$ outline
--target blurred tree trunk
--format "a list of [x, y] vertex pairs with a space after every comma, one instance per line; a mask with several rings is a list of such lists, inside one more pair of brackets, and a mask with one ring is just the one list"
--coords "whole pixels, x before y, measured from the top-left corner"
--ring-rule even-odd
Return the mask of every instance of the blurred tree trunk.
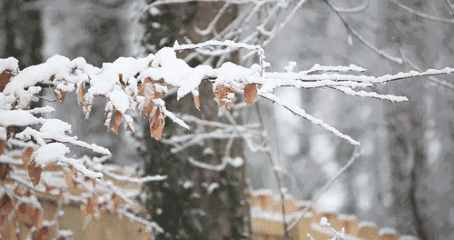
[[[42, 58], [43, 36], [41, 10], [33, 5], [36, 1], [30, 0], [17, 0], [13, 1], [9, 0], [0, 0], [0, 58], [5, 57], [14, 57], [19, 60], [19, 64], [21, 69], [31, 65], [42, 63]], [[41, 105], [41, 101], [33, 102], [31, 107], [36, 107]]]
[[389, 191], [385, 198], [385, 205], [387, 205], [388, 215], [392, 221], [390, 222], [401, 232], [416, 235], [422, 238], [421, 229], [421, 220], [419, 210], [415, 197], [415, 189], [419, 176], [415, 168], [425, 160], [424, 137], [424, 120], [423, 113], [415, 107], [415, 102], [398, 106], [396, 105], [388, 108], [387, 114], [388, 144], [388, 161], [390, 174], [389, 185]]
[[[387, 162], [389, 174], [388, 189], [384, 194], [384, 201], [389, 218], [388, 223], [397, 228], [400, 232], [414, 235], [423, 240], [428, 239], [439, 239], [429, 232], [437, 231], [428, 227], [429, 219], [428, 211], [435, 202], [431, 202], [432, 197], [423, 185], [429, 175], [427, 166], [428, 158], [427, 141], [428, 123], [433, 117], [428, 115], [427, 102], [431, 97], [427, 95], [430, 85], [424, 83], [429, 79], [425, 81], [418, 81], [397, 84], [392, 93], [409, 96], [410, 102], [386, 105], [388, 157]], [[428, 65], [434, 65], [438, 55], [432, 39], [434, 27], [431, 23], [407, 13], [396, 10], [395, 6], [390, 3], [383, 3], [386, 9], [384, 26], [387, 26], [387, 40], [391, 42], [397, 40], [405, 57], [411, 60], [412, 64], [416, 63], [424, 68]], [[429, 3], [424, 1], [417, 1], [408, 5], [423, 12], [430, 12]], [[402, 66], [392, 66], [393, 71], [402, 71]], [[407, 70], [414, 68], [407, 63]], [[440, 183], [432, 182], [431, 184], [437, 185]]]
[[[159, 235], [156, 239], [196, 239], [200, 240], [209, 239], [215, 240], [222, 239], [242, 239], [247, 238], [248, 230], [248, 218], [249, 212], [246, 202], [246, 185], [244, 171], [244, 165], [238, 168], [229, 165], [222, 171], [213, 171], [199, 168], [189, 163], [188, 159], [191, 158], [204, 163], [216, 165], [221, 163], [224, 156], [226, 141], [212, 141], [206, 142], [201, 146], [195, 146], [176, 154], [172, 153], [170, 147], [149, 137], [148, 125], [144, 130], [146, 142], [145, 159], [145, 174], [150, 175], [160, 174], [168, 176], [166, 180], [161, 183], [152, 183], [144, 188], [147, 195], [146, 204], [153, 219], [166, 231]], [[222, 5], [210, 3], [195, 3], [193, 4], [173, 5], [160, 7], [159, 11], [151, 10], [143, 15], [141, 21], [144, 27], [144, 35], [142, 39], [142, 44], [147, 52], [154, 52], [161, 47], [173, 45], [174, 41], [184, 42], [183, 36], [190, 36], [191, 40], [198, 42], [206, 39], [199, 38], [193, 31], [195, 23], [200, 27], [206, 26], [207, 20], [212, 18], [216, 12]], [[200, 112], [195, 109], [191, 95], [176, 102], [176, 96], [171, 96], [166, 100], [168, 109], [191, 114], [203, 119], [212, 120], [218, 120], [217, 112], [218, 108], [214, 101], [210, 84], [202, 84], [200, 91], [202, 105]], [[183, 133], [181, 129], [170, 121], [166, 121], [165, 136]], [[243, 150], [238, 141], [232, 148], [231, 155], [243, 157]], [[230, 21], [235, 13], [233, 8], [223, 21]]]
[[41, 15], [41, 10], [32, 6], [35, 1], [19, 0], [12, 1], [10, 0], [0, 0], [0, 7], [1, 11], [0, 18], [0, 53], [2, 57], [7, 57], [12, 56], [18, 59], [22, 68], [34, 64], [39, 64], [42, 60], [42, 52], [43, 39]]
[[[454, 221], [454, 181], [453, 174], [454, 164], [452, 150], [452, 145], [454, 141], [453, 134], [454, 130], [452, 121], [453, 103], [452, 91], [428, 82], [429, 79], [424, 79], [427, 94], [421, 96], [420, 92], [413, 92], [414, 98], [425, 98], [418, 104], [425, 107], [425, 124], [424, 135], [418, 137], [424, 142], [425, 157], [415, 162], [412, 175], [414, 179], [412, 188], [414, 203], [417, 208], [415, 212], [419, 215], [419, 223], [417, 230], [421, 239], [454, 239], [453, 225]], [[408, 16], [407, 21], [401, 22], [400, 27], [403, 36], [406, 36], [407, 52], [413, 63], [422, 68], [434, 67], [439, 68], [452, 65], [454, 56], [452, 36], [454, 29], [453, 25], [419, 19], [414, 21], [414, 16]], [[433, 15], [450, 18], [448, 8], [443, 1], [428, 1], [418, 0], [409, 5]], [[414, 24], [414, 28], [407, 27], [409, 21]], [[447, 77], [443, 79], [452, 83], [452, 77]]]

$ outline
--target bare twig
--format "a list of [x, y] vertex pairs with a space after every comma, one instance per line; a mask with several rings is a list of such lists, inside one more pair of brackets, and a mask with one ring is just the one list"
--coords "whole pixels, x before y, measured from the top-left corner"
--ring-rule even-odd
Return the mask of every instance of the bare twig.
[[405, 5], [396, 0], [388, 0], [400, 8], [412, 14], [422, 18], [425, 19], [437, 22], [452, 24], [454, 24], [454, 19], [451, 19], [439, 17], [427, 14], [417, 10], [413, 9], [412, 8]]
[[[281, 207], [282, 218], [284, 234], [284, 240], [288, 240], [290, 239], [289, 230], [287, 224], [287, 219], [285, 205], [285, 193], [283, 188], [283, 184], [281, 179], [278, 166], [272, 155], [270, 151], [266, 151], [265, 153], [270, 163], [277, 185], [280, 197]], [[262, 128], [264, 128], [264, 122], [261, 111], [260, 112], [260, 107], [258, 104], [255, 106], [259, 121], [261, 124]]]
[[395, 63], [402, 64], [402, 59], [398, 57], [393, 56], [381, 50], [376, 47], [362, 36], [359, 32], [350, 26], [350, 25], [344, 18], [336, 8], [327, 0], [323, 0], [324, 3], [336, 14], [343, 24], [347, 30], [349, 32], [356, 38], [365, 46], [373, 51], [377, 54], [385, 58], [386, 59]]

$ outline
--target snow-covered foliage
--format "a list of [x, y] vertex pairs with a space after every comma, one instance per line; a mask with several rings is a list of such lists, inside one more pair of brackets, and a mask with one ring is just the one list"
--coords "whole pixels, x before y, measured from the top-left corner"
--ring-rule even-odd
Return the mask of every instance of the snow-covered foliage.
[[[228, 110], [237, 102], [237, 97], [242, 95], [246, 104], [253, 104], [258, 96], [275, 103], [295, 114], [323, 128], [353, 145], [359, 145], [358, 141], [296, 106], [283, 103], [274, 93], [275, 89], [284, 87], [299, 88], [332, 88], [348, 95], [375, 98], [396, 102], [408, 100], [404, 97], [377, 93], [370, 89], [376, 85], [413, 77], [440, 75], [454, 73], [454, 68], [433, 69], [422, 72], [411, 72], [377, 77], [364, 75], [365, 69], [357, 66], [315, 66], [307, 71], [295, 71], [294, 66], [283, 72], [268, 72], [262, 47], [252, 45], [216, 41], [199, 44], [177, 45], [172, 48], [167, 47], [142, 58], [120, 58], [111, 63], [105, 63], [100, 67], [92, 66], [82, 58], [71, 59], [61, 56], [50, 57], [46, 62], [19, 70], [18, 61], [12, 58], [0, 59], [0, 69], [10, 74], [0, 95], [0, 179], [5, 186], [0, 202], [10, 205], [2, 211], [1, 220], [11, 217], [16, 210], [16, 205], [23, 202], [39, 216], [32, 222], [36, 229], [41, 229], [43, 212], [36, 198], [37, 193], [61, 196], [67, 201], [83, 202], [87, 216], [96, 215], [102, 207], [148, 226], [150, 231], [158, 229], [155, 225], [134, 215], [138, 208], [133, 198], [137, 196], [116, 185], [113, 181], [124, 181], [139, 184], [151, 181], [165, 180], [165, 176], [155, 176], [136, 178], [115, 173], [102, 163], [112, 155], [106, 148], [79, 140], [76, 136], [71, 136], [71, 125], [60, 120], [46, 118], [46, 114], [54, 110], [50, 107], [33, 107], [32, 103], [38, 101], [43, 88], [53, 89], [57, 100], [63, 101], [66, 94], [72, 92], [77, 94], [79, 103], [88, 118], [95, 97], [105, 98], [106, 127], [117, 134], [123, 121], [130, 131], [134, 131], [134, 121], [142, 116], [150, 124], [150, 136], [159, 141], [162, 137], [166, 117], [191, 132], [187, 122], [215, 126], [215, 131], [202, 135], [174, 136], [163, 141], [174, 146], [174, 153], [208, 138], [229, 138], [233, 135], [244, 138], [251, 148], [256, 148], [251, 139], [260, 132], [255, 125], [241, 126], [211, 122], [171, 112], [166, 108], [165, 96], [176, 93], [178, 100], [192, 93], [196, 109], [200, 107], [198, 86], [204, 81], [211, 82], [215, 100], [221, 108]], [[227, 61], [217, 68], [206, 65], [190, 66], [178, 56], [184, 51], [197, 50], [213, 52], [240, 48], [258, 56], [259, 63], [244, 67]], [[195, 165], [216, 170], [223, 169], [226, 165], [239, 166], [244, 162], [228, 158], [219, 166], [206, 166], [194, 161]], [[90, 156], [72, 156], [71, 149], [75, 147], [85, 148], [91, 152]]]

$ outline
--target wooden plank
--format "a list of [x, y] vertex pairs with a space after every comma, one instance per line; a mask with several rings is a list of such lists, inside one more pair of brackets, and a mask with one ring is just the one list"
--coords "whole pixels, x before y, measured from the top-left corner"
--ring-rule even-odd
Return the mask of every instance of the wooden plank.
[[[296, 212], [297, 210], [298, 212], [298, 207], [297, 203], [294, 199], [287, 196], [285, 200], [284, 198], [284, 209], [287, 214]], [[281, 213], [282, 211], [282, 202], [280, 198], [278, 197], [273, 197], [272, 211], [275, 212]]]
[[252, 230], [253, 234], [256, 234], [268, 236], [284, 236], [283, 225], [282, 222], [265, 219], [261, 219], [255, 218], [256, 219], [252, 219]]
[[257, 196], [259, 201], [258, 201], [260, 205], [259, 205], [261, 209], [266, 210], [272, 211], [273, 207], [273, 202], [272, 195], [265, 194]]
[[332, 233], [324, 227], [320, 226], [320, 225], [315, 223], [311, 223], [310, 231], [309, 233], [312, 237], [313, 239], [318, 240], [331, 240], [333, 237]]
[[379, 239], [377, 226], [373, 223], [367, 222], [361, 222], [359, 225], [359, 227], [358, 232], [356, 236], [361, 239], [366, 240], [377, 240]]
[[343, 229], [346, 234], [355, 236], [357, 234], [359, 226], [359, 222], [357, 217], [353, 215], [339, 215], [338, 219], [341, 231]]
[[381, 228], [379, 232], [379, 239], [382, 240], [398, 240], [399, 238], [398, 234], [397, 234], [396, 230], [395, 230], [391, 228]]
[[320, 224], [320, 222], [322, 218], [326, 218], [326, 219], [331, 226], [338, 231], [342, 231], [340, 230], [342, 229], [341, 222], [339, 222], [337, 218], [337, 214], [333, 212], [323, 211], [325, 212], [319, 212], [315, 214], [313, 219], [313, 223]]
[[312, 221], [313, 214], [311, 213], [306, 213], [304, 217], [301, 218], [298, 222], [290, 231], [290, 235], [292, 239], [297, 240], [306, 240], [307, 238], [307, 236], [310, 232], [310, 225]]
[[[87, 216], [82, 212], [78, 206], [66, 205], [64, 207], [64, 214], [60, 219], [59, 224], [61, 229], [68, 229], [72, 230], [74, 239], [95, 239], [99, 240], [142, 239], [149, 239], [150, 234], [145, 231], [145, 227], [132, 221], [125, 217], [120, 217], [109, 212], [101, 211], [99, 217], [93, 218], [88, 222]], [[50, 214], [46, 214], [45, 218], [47, 219], [56, 211], [55, 204], [47, 202], [41, 202], [45, 213], [52, 213]], [[113, 226], [122, 226], [120, 227], [111, 227]]]
[[396, 234], [381, 234], [379, 237], [380, 240], [399, 240], [399, 236]]

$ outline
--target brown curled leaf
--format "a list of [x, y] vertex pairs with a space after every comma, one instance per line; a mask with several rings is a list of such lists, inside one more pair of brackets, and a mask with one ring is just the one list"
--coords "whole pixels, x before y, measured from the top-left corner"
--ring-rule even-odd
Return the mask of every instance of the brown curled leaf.
[[47, 226], [43, 226], [35, 231], [32, 236], [32, 240], [45, 240], [50, 239], [51, 235], [51, 229]]
[[2, 140], [0, 140], [0, 156], [4, 154], [6, 149], [6, 141]]
[[55, 89], [54, 92], [58, 103], [63, 103], [63, 102], [65, 98], [65, 94], [67, 94], [63, 91], [59, 89]]
[[54, 172], [61, 171], [62, 168], [61, 165], [60, 165], [56, 163], [50, 163], [46, 165], [44, 169], [45, 171]]
[[251, 104], [255, 103], [257, 95], [257, 85], [255, 84], [247, 84], [244, 88], [244, 99], [247, 104]]
[[1, 73], [0, 74], [0, 92], [2, 92], [7, 84], [8, 84], [12, 76], [12, 72], [8, 70], [6, 70]]
[[76, 174], [75, 170], [71, 168], [69, 171], [65, 171], [64, 175], [64, 179], [68, 188], [68, 191], [73, 194], [75, 195], [80, 194], [81, 189], [78, 187], [78, 183], [74, 180], [76, 175]]
[[0, 163], [0, 181], [2, 181], [6, 180], [6, 178], [11, 170], [11, 167], [8, 165], [10, 164]]
[[29, 163], [30, 162], [33, 151], [33, 148], [32, 147], [28, 147], [26, 148], [25, 148], [21, 156], [22, 161], [24, 166], [27, 166]]
[[229, 108], [232, 106], [233, 102], [234, 92], [232, 88], [228, 86], [224, 85], [216, 85], [214, 88], [214, 92], [215, 100], [221, 108], [222, 107]]
[[163, 132], [165, 124], [165, 121], [164, 116], [161, 112], [159, 108], [156, 108], [149, 121], [150, 134], [155, 140], [159, 141], [162, 137]]
[[3, 195], [0, 199], [0, 216], [8, 216], [14, 209], [14, 203], [11, 197], [7, 194], [3, 194]]
[[150, 114], [150, 113], [154, 112], [156, 107], [152, 101], [150, 100], [146, 101], [146, 102], [143, 107], [143, 113], [144, 117], [149, 118]]
[[125, 81], [122, 73], [119, 73], [118, 75], [118, 79], [120, 83], [121, 83], [124, 88], [127, 84]]
[[85, 214], [88, 215], [94, 215], [96, 213], [97, 207], [97, 197], [95, 196], [91, 196], [91, 197], [87, 199], [87, 203], [85, 205]]
[[114, 210], [117, 210], [124, 202], [124, 200], [118, 195], [114, 193], [113, 195], [112, 193], [112, 201]]
[[118, 134], [118, 131], [122, 121], [122, 113], [118, 111], [115, 111], [113, 119], [113, 123], [111, 129], [111, 130], [114, 134]]
[[30, 179], [34, 186], [39, 184], [42, 172], [42, 168], [34, 163], [35, 162], [30, 162], [27, 167], [28, 173]]
[[78, 96], [80, 104], [83, 106], [85, 105], [85, 93], [86, 95], [85, 90], [83, 84], [81, 84], [78, 89]]

